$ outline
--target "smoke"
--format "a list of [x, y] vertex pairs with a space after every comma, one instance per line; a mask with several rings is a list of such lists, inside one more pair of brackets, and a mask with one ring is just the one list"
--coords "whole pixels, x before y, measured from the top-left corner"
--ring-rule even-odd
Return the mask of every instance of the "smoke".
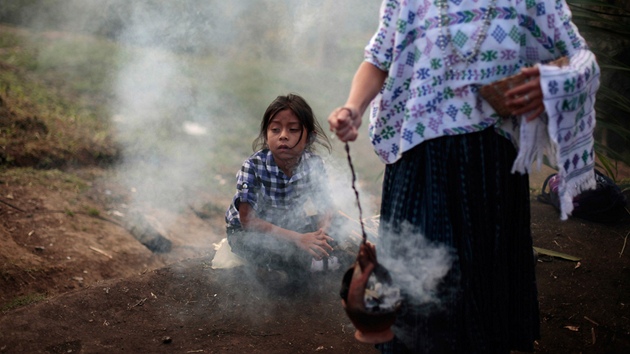
[[[137, 204], [182, 208], [186, 198], [196, 194], [186, 192], [197, 188], [210, 189], [208, 181], [220, 174], [219, 180], [231, 181], [240, 164], [249, 153], [250, 142], [257, 134], [259, 120], [267, 105], [276, 95], [296, 92], [307, 98], [322, 121], [334, 105], [343, 103], [352, 73], [361, 56], [361, 48], [374, 30], [377, 10], [357, 0], [338, 4], [334, 2], [240, 1], [197, 1], [177, 2], [150, 0], [129, 2], [121, 0], [55, 0], [33, 4], [23, 13], [24, 18], [39, 29], [59, 29], [98, 35], [113, 39], [125, 45], [118, 55], [116, 65], [111, 70], [114, 83], [110, 111], [124, 149], [124, 159], [118, 169], [119, 177], [135, 194]], [[348, 77], [339, 77], [335, 72], [344, 72]]]
[[[217, 206], [226, 210], [234, 192], [234, 176], [251, 151], [251, 142], [258, 134], [260, 120], [267, 106], [276, 96], [294, 92], [307, 99], [325, 130], [327, 114], [334, 108], [344, 103], [354, 71], [362, 59], [363, 48], [377, 26], [380, 1], [347, 0], [299, 1], [260, 0], [238, 1], [199, 0], [187, 1], [147, 0], [50, 0], [29, 2], [17, 16], [17, 6], [1, 6], [0, 17], [18, 18], [38, 29], [74, 31], [102, 37], [120, 43], [121, 47], [115, 54], [115, 62], [107, 70], [113, 83], [109, 111], [117, 132], [117, 139], [123, 148], [123, 159], [117, 167], [117, 179], [135, 194], [130, 208], [168, 207], [177, 211], [210, 195], [219, 196], [226, 204]], [[417, 255], [405, 260], [384, 254], [379, 256], [409, 293], [423, 301], [432, 299], [431, 289], [450, 266], [447, 250], [423, 244]], [[367, 124], [363, 124], [359, 140], [351, 145], [364, 218], [377, 214], [382, 166], [367, 141]], [[358, 221], [359, 216], [350, 171], [343, 146], [334, 140], [335, 152], [329, 156], [322, 151], [334, 206]], [[336, 233], [342, 237], [350, 233], [351, 228], [342, 225]], [[168, 220], [160, 220], [168, 228]]]
[[[122, 178], [135, 190], [139, 202], [150, 205], [170, 205], [176, 208], [192, 195], [181, 191], [208, 187], [208, 175], [222, 173], [229, 182], [248, 153], [251, 140], [256, 136], [260, 118], [269, 102], [279, 94], [297, 92], [309, 101], [322, 120], [332, 108], [324, 103], [333, 95], [337, 105], [347, 93], [341, 85], [335, 88], [335, 73], [327, 69], [349, 50], [341, 45], [338, 31], [363, 32], [366, 39], [372, 30], [376, 11], [369, 15], [369, 20], [353, 17], [371, 26], [352, 26], [343, 19], [366, 7], [361, 3], [339, 5], [327, 0], [323, 6], [306, 2], [293, 3], [272, 1], [226, 2], [192, 2], [185, 6], [167, 2], [141, 1], [127, 4], [126, 16], [116, 37], [120, 42], [129, 44], [129, 49], [121, 53], [114, 94], [116, 99], [111, 111], [125, 145], [125, 159], [119, 170]], [[336, 204], [348, 211], [356, 210], [351, 192], [347, 164], [332, 157], [328, 162], [331, 181], [344, 181], [335, 187]], [[354, 54], [359, 60], [364, 41], [357, 42]], [[350, 76], [355, 66], [348, 65], [347, 72]], [[227, 167], [218, 169], [218, 163]]]
[[424, 304], [428, 303], [439, 304], [439, 298], [436, 291], [441, 281], [451, 268], [453, 261], [452, 249], [444, 245], [431, 243], [421, 234], [413, 230], [412, 226], [404, 222], [400, 232], [395, 232], [389, 227], [382, 228], [386, 230], [379, 238], [384, 241], [377, 248], [379, 262], [385, 266], [391, 274], [394, 285], [400, 288], [410, 302], [418, 304]]

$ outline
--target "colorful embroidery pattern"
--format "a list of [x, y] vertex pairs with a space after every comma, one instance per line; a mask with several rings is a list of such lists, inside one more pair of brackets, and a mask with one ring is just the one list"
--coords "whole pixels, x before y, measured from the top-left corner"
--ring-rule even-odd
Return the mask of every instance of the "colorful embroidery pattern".
[[548, 114], [549, 124], [548, 129], [550, 138], [558, 150], [554, 156], [559, 169], [558, 174], [561, 179], [559, 194], [566, 197], [561, 200], [562, 219], [566, 219], [573, 207], [572, 197], [580, 192], [593, 186], [592, 173], [594, 166], [594, 150], [593, 133], [595, 126], [595, 118], [594, 103], [596, 91], [599, 85], [599, 69], [592, 54], [588, 51], [578, 51], [572, 58], [571, 62], [572, 74], [555, 68], [541, 67], [541, 84], [545, 98], [545, 106]]
[[[488, 34], [472, 64], [466, 65], [453, 55], [443, 57], [442, 49], [453, 45], [462, 53], [472, 50], [478, 34], [475, 28], [479, 28], [487, 5], [482, 1], [449, 0], [448, 25], [453, 36], [451, 41], [441, 34], [439, 11], [430, 0], [384, 0], [379, 29], [366, 47], [365, 60], [390, 73], [378, 99], [374, 101], [369, 132], [375, 150], [384, 163], [393, 163], [407, 150], [426, 140], [446, 135], [461, 134], [481, 130], [498, 123], [500, 119], [486, 101], [478, 97], [477, 90], [479, 86], [516, 73], [524, 66], [547, 61], [572, 53], [577, 49], [585, 47], [584, 41], [571, 26], [569, 9], [563, 1], [552, 2], [537, 0], [497, 0]], [[580, 83], [578, 79], [554, 83], [548, 90], [576, 90]], [[507, 136], [518, 135], [516, 128], [502, 133]], [[566, 101], [567, 108], [580, 102]]]

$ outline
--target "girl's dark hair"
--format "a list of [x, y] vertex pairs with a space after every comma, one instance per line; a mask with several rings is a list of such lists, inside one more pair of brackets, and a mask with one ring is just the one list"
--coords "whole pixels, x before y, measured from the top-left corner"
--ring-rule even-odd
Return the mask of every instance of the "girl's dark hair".
[[269, 105], [264, 114], [261, 123], [258, 137], [253, 141], [252, 146], [253, 150], [256, 151], [267, 147], [266, 133], [269, 125], [272, 119], [277, 113], [286, 109], [290, 109], [297, 117], [302, 127], [306, 128], [308, 136], [307, 144], [305, 150], [314, 151], [313, 144], [316, 143], [324, 147], [330, 152], [332, 148], [329, 140], [317, 120], [311, 108], [305, 100], [300, 96], [296, 94], [289, 94], [285, 96], [279, 96]]

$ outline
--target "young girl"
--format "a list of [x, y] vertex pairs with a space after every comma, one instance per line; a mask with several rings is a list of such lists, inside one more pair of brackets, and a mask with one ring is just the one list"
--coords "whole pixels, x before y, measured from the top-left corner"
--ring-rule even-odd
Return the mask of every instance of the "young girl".
[[258, 267], [257, 272], [268, 280], [270, 274], [277, 276], [279, 281], [303, 279], [306, 271], [317, 266], [334, 248], [330, 245], [333, 239], [324, 232], [331, 215], [330, 210], [331, 202], [326, 189], [326, 177], [322, 159], [313, 153], [314, 144], [318, 143], [330, 151], [331, 145], [306, 101], [298, 95], [290, 94], [286, 96], [278, 96], [269, 106], [263, 116], [259, 135], [254, 141], [252, 146], [255, 153], [245, 161], [236, 176], [236, 191], [232, 203], [226, 213], [227, 237], [233, 252]]

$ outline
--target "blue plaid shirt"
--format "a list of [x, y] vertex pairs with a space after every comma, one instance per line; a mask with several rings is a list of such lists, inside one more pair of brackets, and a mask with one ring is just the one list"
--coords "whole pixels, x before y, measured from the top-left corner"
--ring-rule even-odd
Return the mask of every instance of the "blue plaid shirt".
[[282, 172], [275, 162], [270, 149], [264, 149], [255, 153], [244, 162], [236, 176], [236, 192], [231, 204], [226, 212], [225, 219], [229, 227], [241, 227], [238, 208], [240, 204], [244, 202], [250, 204], [256, 213], [257, 217], [283, 228], [291, 228], [290, 224], [298, 224], [306, 219], [308, 215], [305, 205], [310, 205], [314, 207], [317, 214], [321, 214], [330, 208], [332, 204], [328, 191], [326, 174], [323, 161], [320, 157], [308, 151], [304, 152], [298, 165], [290, 178]]

